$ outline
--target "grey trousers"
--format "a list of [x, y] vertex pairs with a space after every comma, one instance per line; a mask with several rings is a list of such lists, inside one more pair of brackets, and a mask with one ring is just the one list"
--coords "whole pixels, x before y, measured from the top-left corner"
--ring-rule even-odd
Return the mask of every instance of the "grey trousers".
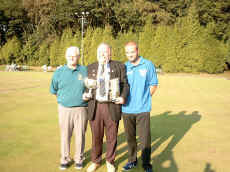
[[148, 112], [144, 112], [146, 113], [134, 114], [127, 114], [123, 113], [123, 119], [125, 131], [126, 136], [128, 145], [128, 153], [129, 157], [128, 161], [131, 162], [136, 161], [137, 155], [137, 147], [136, 132], [138, 132], [139, 140], [142, 153], [141, 158], [142, 156], [142, 164], [144, 169], [150, 168], [152, 167], [150, 163], [151, 151], [151, 142], [150, 123], [150, 113]]
[[85, 107], [70, 107], [72, 108], [65, 107], [59, 104], [58, 106], [59, 120], [60, 131], [61, 139], [61, 157], [60, 162], [61, 164], [65, 164], [71, 161], [70, 154], [70, 146], [71, 138], [74, 131], [75, 137], [75, 152], [74, 159], [75, 163], [83, 163], [84, 157], [85, 138], [85, 134], [87, 126], [87, 108]]

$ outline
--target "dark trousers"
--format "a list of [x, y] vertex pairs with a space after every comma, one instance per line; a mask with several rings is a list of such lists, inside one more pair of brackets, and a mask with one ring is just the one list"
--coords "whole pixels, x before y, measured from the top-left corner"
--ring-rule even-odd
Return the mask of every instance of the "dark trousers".
[[134, 114], [127, 114], [123, 113], [123, 119], [126, 136], [127, 137], [128, 149], [129, 158], [128, 161], [131, 162], [135, 161], [137, 157], [137, 148], [136, 131], [138, 131], [138, 134], [140, 142], [140, 146], [142, 153], [141, 155], [142, 159], [142, 164], [144, 169], [151, 168], [153, 168], [152, 167], [150, 163], [151, 153], [151, 142], [150, 123], [150, 113], [148, 112], [144, 112], [146, 113]]
[[112, 120], [109, 113], [108, 104], [104, 103], [97, 103], [96, 108], [96, 112], [94, 120], [90, 121], [91, 130], [92, 134], [92, 145], [91, 158], [92, 162], [96, 163], [100, 163], [102, 159], [102, 152], [103, 144], [104, 130], [105, 128], [106, 142], [106, 161], [107, 161], [113, 164], [114, 163], [116, 146], [117, 146], [117, 135], [119, 122], [116, 122]]

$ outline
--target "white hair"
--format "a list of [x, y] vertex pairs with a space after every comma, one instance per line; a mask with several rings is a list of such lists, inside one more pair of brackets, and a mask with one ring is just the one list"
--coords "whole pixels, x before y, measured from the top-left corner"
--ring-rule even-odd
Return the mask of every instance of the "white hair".
[[72, 46], [68, 48], [67, 49], [65, 54], [65, 58], [66, 57], [70, 55], [72, 56], [73, 55], [78, 55], [76, 56], [80, 55], [80, 51], [78, 47], [74, 46]]
[[111, 57], [111, 49], [110, 45], [106, 44], [107, 43], [102, 43], [98, 46], [97, 51], [97, 58], [99, 58], [100, 52], [103, 47], [108, 47], [109, 49], [109, 54]]

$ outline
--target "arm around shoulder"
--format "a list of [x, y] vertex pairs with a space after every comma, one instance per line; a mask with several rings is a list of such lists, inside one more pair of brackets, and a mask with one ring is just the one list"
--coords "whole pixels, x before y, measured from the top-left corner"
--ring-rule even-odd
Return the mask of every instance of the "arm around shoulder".
[[120, 66], [121, 70], [121, 76], [120, 80], [121, 92], [121, 97], [123, 97], [125, 103], [126, 98], [127, 99], [129, 92], [129, 86], [126, 72], [126, 68], [124, 64], [121, 63], [120, 65], [121, 67]]

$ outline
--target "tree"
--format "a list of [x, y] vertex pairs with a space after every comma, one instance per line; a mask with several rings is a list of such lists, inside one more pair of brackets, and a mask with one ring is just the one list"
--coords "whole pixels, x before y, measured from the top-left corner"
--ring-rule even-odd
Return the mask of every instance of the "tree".
[[210, 23], [214, 22], [215, 24], [214, 32], [213, 32], [216, 38], [220, 40], [224, 40], [225, 42], [229, 39], [230, 27], [230, 1], [228, 0], [204, 0], [200, 1], [197, 1], [198, 7], [199, 5], [198, 12], [199, 10], [200, 23], [205, 26], [206, 26]]
[[138, 42], [140, 54], [145, 57], [145, 58], [150, 59], [154, 61], [154, 40], [153, 42], [156, 32], [156, 28], [152, 23], [152, 18], [153, 17], [149, 16], [143, 29], [139, 34], [139, 38]]
[[16, 36], [19, 38], [21, 37], [24, 30], [28, 22], [28, 18], [26, 17], [26, 13], [21, 4], [21, 1], [16, 0], [12, 0], [8, 1], [0, 0], [0, 15], [1, 25], [3, 25], [5, 30], [3, 33], [1, 29], [1, 34], [3, 34], [4, 35], [6, 39], [10, 39], [14, 36]]
[[21, 61], [19, 61], [19, 57], [18, 59], [20, 52], [21, 48], [21, 44], [17, 37], [13, 37], [12, 39], [8, 40], [6, 44], [0, 49], [0, 58], [3, 63], [8, 63], [6, 64], [15, 63], [21, 63]]

